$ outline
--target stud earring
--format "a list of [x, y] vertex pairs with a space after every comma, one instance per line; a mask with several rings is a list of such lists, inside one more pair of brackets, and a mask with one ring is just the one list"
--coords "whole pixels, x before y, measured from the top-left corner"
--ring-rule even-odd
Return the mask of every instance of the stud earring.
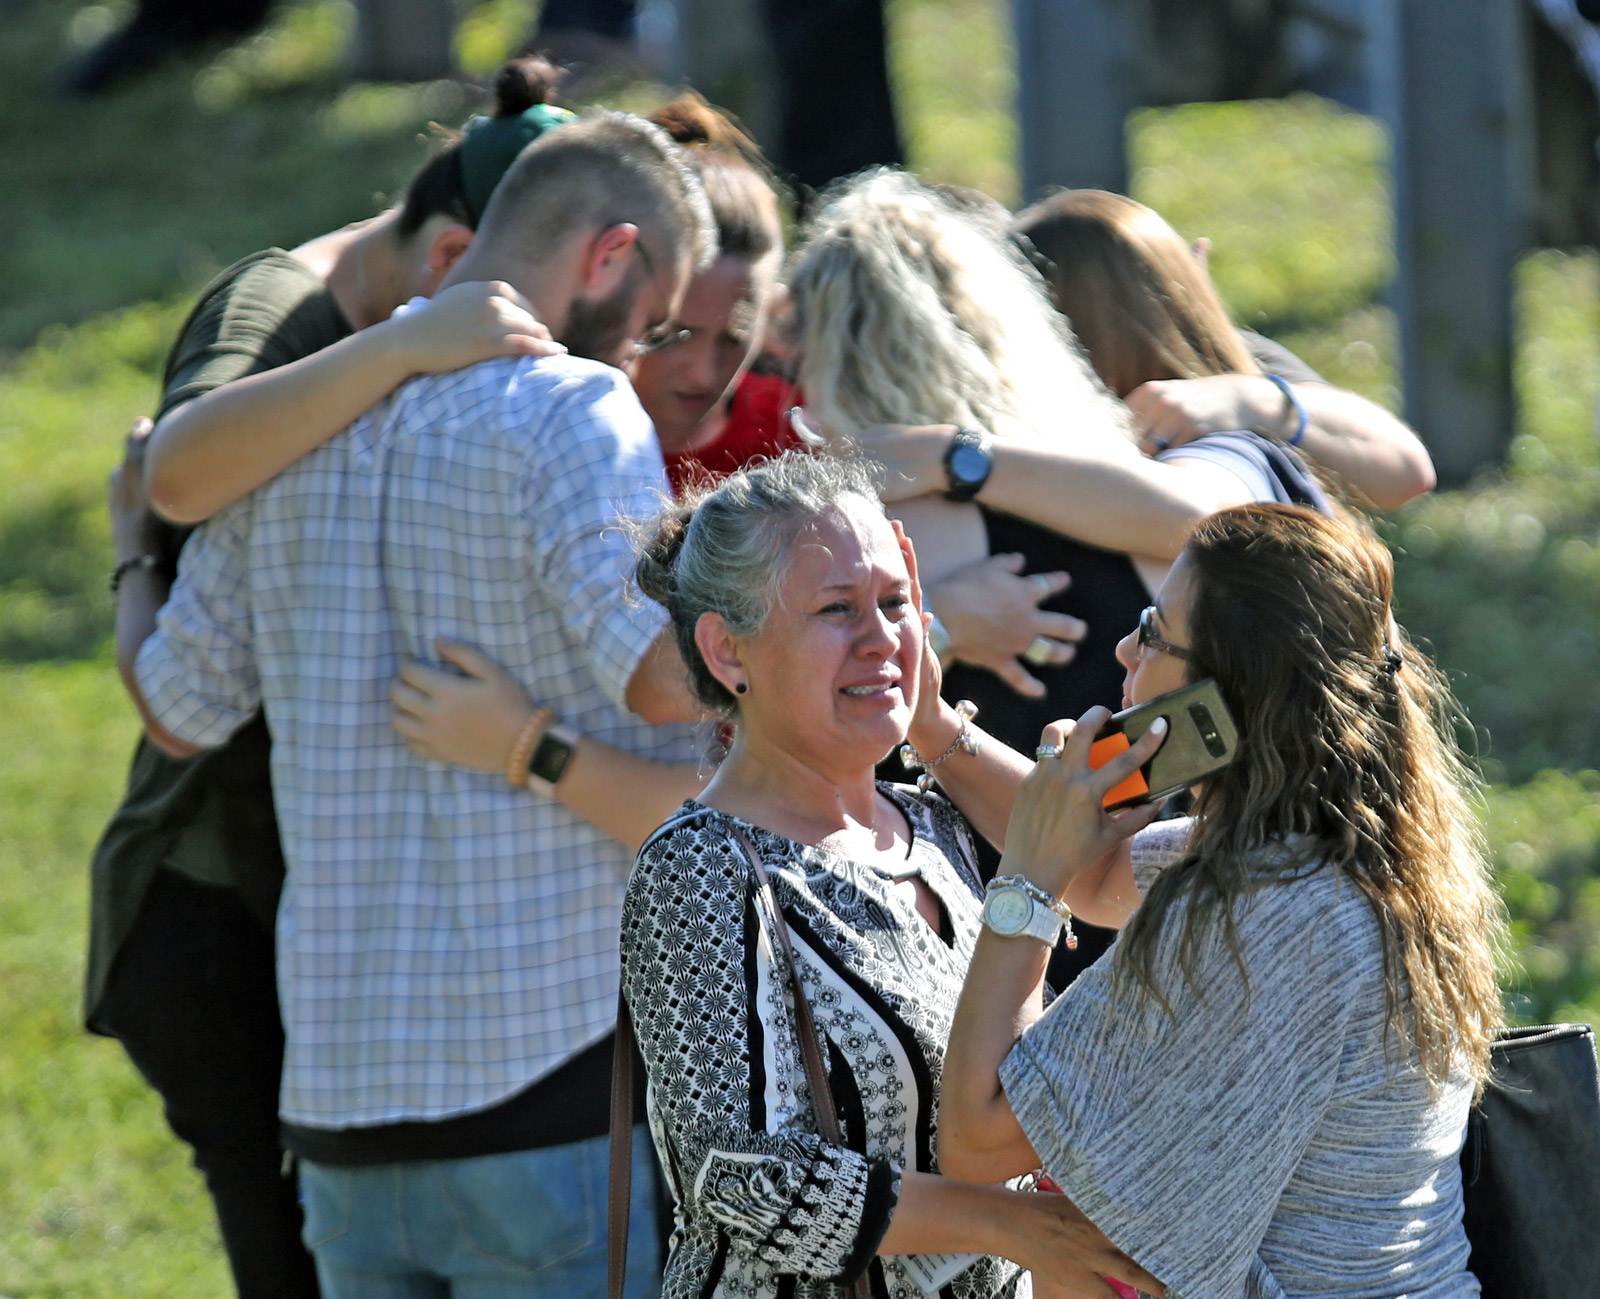
[[749, 688], [747, 683], [743, 682], [738, 682], [735, 687], [735, 692], [740, 695], [743, 695], [747, 693]]

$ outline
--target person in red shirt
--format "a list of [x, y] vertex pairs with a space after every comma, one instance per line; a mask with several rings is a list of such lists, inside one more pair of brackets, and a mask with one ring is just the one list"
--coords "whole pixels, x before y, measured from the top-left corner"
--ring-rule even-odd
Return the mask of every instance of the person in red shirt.
[[775, 455], [800, 442], [785, 414], [795, 402], [793, 386], [779, 376], [748, 372], [764, 343], [772, 309], [782, 293], [777, 277], [785, 246], [779, 199], [759, 151], [749, 137], [696, 93], [688, 91], [659, 110], [650, 118], [680, 144], [703, 182], [718, 231], [719, 252], [715, 262], [692, 278], [672, 329], [645, 351], [630, 367], [634, 385], [654, 423], [673, 489], [676, 494], [709, 477], [723, 477], [757, 458]]

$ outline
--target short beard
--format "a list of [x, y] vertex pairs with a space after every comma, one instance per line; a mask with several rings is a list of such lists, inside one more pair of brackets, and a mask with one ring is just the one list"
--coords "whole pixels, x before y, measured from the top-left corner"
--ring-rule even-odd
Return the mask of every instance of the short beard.
[[628, 358], [632, 340], [628, 335], [628, 327], [644, 277], [641, 267], [632, 266], [615, 292], [598, 301], [576, 298], [571, 302], [566, 327], [560, 340], [572, 355], [595, 360], [620, 368]]

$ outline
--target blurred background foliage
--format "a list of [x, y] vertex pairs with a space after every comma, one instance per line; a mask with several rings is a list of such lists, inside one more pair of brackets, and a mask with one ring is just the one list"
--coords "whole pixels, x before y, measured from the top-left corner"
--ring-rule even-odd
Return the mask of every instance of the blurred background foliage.
[[[217, 1296], [227, 1284], [207, 1204], [154, 1100], [113, 1044], [85, 1037], [78, 1025], [87, 854], [118, 795], [136, 726], [112, 671], [103, 485], [130, 419], [153, 406], [163, 357], [193, 294], [211, 273], [253, 248], [293, 243], [381, 208], [425, 155], [436, 124], [459, 125], [476, 94], [456, 84], [345, 86], [336, 72], [352, 14], [340, 0], [289, 0], [263, 34], [97, 103], [62, 103], [49, 92], [50, 69], [123, 19], [119, 3], [74, 7], [55, 0], [0, 0], [0, 101], [11, 127], [0, 153], [0, 193], [8, 237], [0, 242], [0, 340], [0, 1042], [0, 1297]], [[1521, 265], [1516, 370], [1522, 413], [1510, 465], [1464, 491], [1437, 494], [1379, 522], [1397, 554], [1400, 618], [1452, 674], [1485, 777], [1485, 823], [1514, 925], [1516, 949], [1505, 970], [1509, 1004], [1520, 1019], [1600, 1019], [1600, 475], [1594, 420], [1600, 389], [1600, 258], [1542, 250]], [[1135, 191], [1189, 236], [1212, 239], [1214, 273], [1239, 320], [1292, 346], [1331, 380], [1395, 404], [1394, 327], [1381, 295], [1392, 268], [1385, 137], [1373, 122], [1311, 98], [1143, 111], [1130, 122]], [[1004, 0], [889, 0], [894, 70], [912, 165], [930, 179], [974, 186], [1016, 203], [1009, 36]], [[463, 0], [456, 54], [469, 76], [487, 75], [532, 26], [538, 0]], [[615, 101], [647, 108], [664, 90], [640, 85]]]

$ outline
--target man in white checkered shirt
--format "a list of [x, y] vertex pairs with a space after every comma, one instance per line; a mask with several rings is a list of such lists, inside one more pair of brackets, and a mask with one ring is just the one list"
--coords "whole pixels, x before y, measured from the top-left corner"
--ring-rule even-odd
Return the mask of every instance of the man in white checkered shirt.
[[[278, 921], [279, 992], [287, 1037], [282, 1102], [286, 1144], [302, 1158], [307, 1238], [328, 1298], [603, 1294], [606, 1099], [618, 980], [618, 926], [628, 852], [558, 804], [486, 775], [415, 758], [391, 728], [390, 684], [404, 659], [431, 659], [436, 636], [477, 643], [581, 733], [654, 758], [691, 759], [691, 728], [649, 723], [693, 715], [675, 651], [659, 652], [663, 612], [624, 591], [633, 554], [617, 519], [655, 512], [667, 490], [659, 445], [619, 363], [649, 329], [664, 327], [712, 236], [703, 194], [665, 136], [637, 119], [605, 113], [546, 135], [512, 165], [451, 281], [502, 279], [519, 289], [573, 356], [491, 361], [454, 374], [416, 378], [279, 478], [204, 526], [185, 550], [178, 582], [135, 669], [157, 740], [176, 748], [218, 745], [263, 705], [272, 731], [274, 788], [289, 868]], [[649, 1196], [636, 1197], [634, 1237], [647, 1264], [655, 1236]], [[633, 1294], [654, 1288], [647, 1267], [629, 1278]]]

